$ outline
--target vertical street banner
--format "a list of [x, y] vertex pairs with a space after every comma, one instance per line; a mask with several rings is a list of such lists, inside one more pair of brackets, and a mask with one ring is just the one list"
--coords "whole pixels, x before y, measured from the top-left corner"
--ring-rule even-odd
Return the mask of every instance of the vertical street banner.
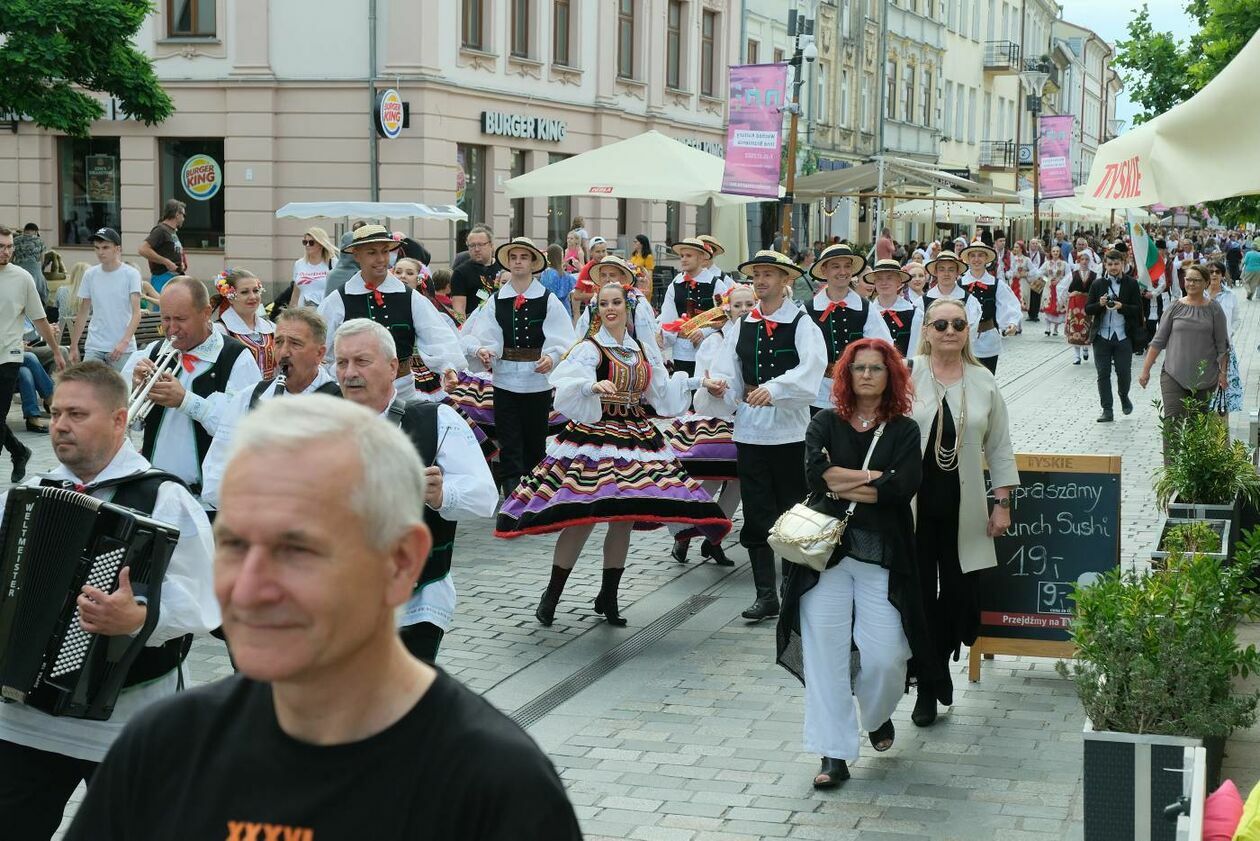
[[1041, 200], [1074, 196], [1074, 186], [1072, 177], [1071, 140], [1073, 115], [1039, 116], [1038, 135], [1039, 186]]
[[732, 65], [729, 69], [728, 131], [722, 193], [774, 198], [779, 196], [783, 114], [787, 73], [787, 64]]

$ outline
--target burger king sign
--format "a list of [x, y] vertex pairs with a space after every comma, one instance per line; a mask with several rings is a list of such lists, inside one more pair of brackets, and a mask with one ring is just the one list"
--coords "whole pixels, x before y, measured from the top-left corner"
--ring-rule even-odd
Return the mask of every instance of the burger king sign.
[[390, 88], [380, 92], [377, 97], [375, 113], [377, 131], [384, 139], [396, 139], [404, 128], [406, 108], [397, 89]]
[[216, 195], [222, 187], [222, 171], [219, 163], [206, 154], [197, 154], [187, 159], [182, 168], [181, 181], [184, 190], [193, 200], [206, 201]]

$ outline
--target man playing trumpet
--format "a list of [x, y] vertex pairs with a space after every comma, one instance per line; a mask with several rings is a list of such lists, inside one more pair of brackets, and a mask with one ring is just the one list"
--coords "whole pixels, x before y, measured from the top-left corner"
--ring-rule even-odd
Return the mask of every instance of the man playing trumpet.
[[[135, 423], [142, 414], [143, 441], [140, 453], [155, 467], [178, 476], [200, 497], [202, 482], [201, 465], [208, 451], [225, 403], [238, 391], [250, 388], [261, 380], [261, 373], [253, 357], [239, 341], [211, 329], [209, 297], [205, 286], [195, 278], [183, 276], [170, 280], [161, 291], [160, 304], [164, 339], [132, 354], [122, 373], [134, 385], [128, 419]], [[156, 362], [168, 357], [172, 363], [159, 371]], [[147, 401], [135, 399], [148, 387]], [[141, 406], [149, 400], [153, 404], [146, 414]]]

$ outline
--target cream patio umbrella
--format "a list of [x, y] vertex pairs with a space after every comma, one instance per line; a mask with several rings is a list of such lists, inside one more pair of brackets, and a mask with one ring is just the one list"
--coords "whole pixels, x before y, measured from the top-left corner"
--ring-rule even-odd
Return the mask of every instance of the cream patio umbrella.
[[1190, 99], [1098, 148], [1085, 190], [1085, 201], [1092, 206], [1108, 208], [1131, 208], [1159, 203], [1170, 206], [1185, 206], [1204, 201], [1260, 193], [1260, 167], [1255, 166], [1255, 143], [1260, 134], [1260, 109], [1249, 107], [1260, 72], [1260, 33], [1256, 33], [1234, 59], [1211, 82]]

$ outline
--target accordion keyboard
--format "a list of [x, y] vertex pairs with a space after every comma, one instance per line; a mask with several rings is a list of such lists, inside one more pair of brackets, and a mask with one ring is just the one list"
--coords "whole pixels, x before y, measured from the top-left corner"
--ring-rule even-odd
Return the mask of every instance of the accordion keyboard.
[[[83, 630], [79, 622], [80, 610], [76, 607], [49, 675], [54, 678], [76, 671], [81, 668], [94, 635]], [[85, 584], [107, 592], [116, 580], [126, 553], [126, 548], [117, 548], [98, 556], [93, 560], [90, 573], [85, 580]]]

